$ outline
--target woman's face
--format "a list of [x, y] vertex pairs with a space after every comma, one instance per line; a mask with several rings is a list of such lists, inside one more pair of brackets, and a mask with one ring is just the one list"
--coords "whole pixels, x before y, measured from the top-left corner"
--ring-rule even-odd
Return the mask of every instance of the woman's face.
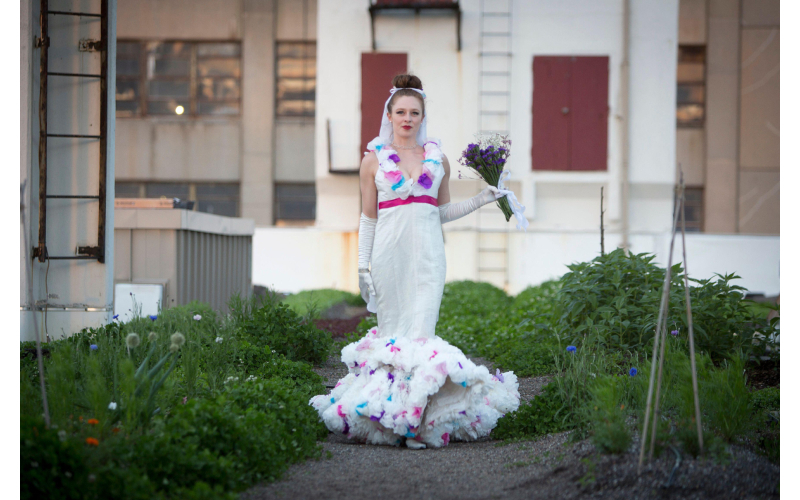
[[391, 113], [387, 112], [387, 115], [392, 125], [395, 138], [400, 139], [413, 140], [416, 136], [423, 118], [422, 109], [420, 99], [412, 96], [400, 96], [394, 100]]

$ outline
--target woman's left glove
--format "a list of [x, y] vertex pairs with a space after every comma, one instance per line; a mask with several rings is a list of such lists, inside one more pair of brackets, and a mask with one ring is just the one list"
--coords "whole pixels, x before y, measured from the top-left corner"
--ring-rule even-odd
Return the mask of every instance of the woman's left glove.
[[377, 218], [371, 218], [362, 213], [360, 219], [359, 227], [358, 250], [358, 265], [359, 287], [362, 297], [367, 304], [367, 310], [370, 312], [377, 312], [376, 301], [376, 294], [371, 275], [368, 268], [371, 257], [372, 250]]

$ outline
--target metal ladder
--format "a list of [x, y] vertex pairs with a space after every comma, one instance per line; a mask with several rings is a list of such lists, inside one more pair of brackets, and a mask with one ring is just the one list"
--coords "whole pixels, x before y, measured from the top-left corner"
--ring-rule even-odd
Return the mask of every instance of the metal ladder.
[[[511, 9], [512, 0], [480, 0], [479, 37], [478, 120], [480, 134], [508, 134], [510, 129], [511, 65], [512, 60], [511, 45], [512, 14]], [[490, 203], [477, 210], [476, 217], [477, 247], [477, 280], [491, 283], [508, 291], [509, 229], [504, 217], [495, 203]]]
[[[108, 63], [108, 0], [100, 0], [101, 12], [97, 13], [56, 10], [49, 10], [49, 0], [40, 0], [40, 18], [41, 36], [36, 39], [36, 48], [40, 48], [39, 145], [39, 204], [38, 245], [33, 248], [33, 257], [42, 262], [49, 260], [96, 260], [102, 264], [105, 260], [107, 156], [108, 127], [107, 122]], [[100, 108], [100, 129], [98, 134], [49, 133], [47, 119], [48, 111], [48, 80], [50, 76], [61, 78], [90, 79], [99, 79], [101, 99]], [[49, 194], [47, 183], [48, 161], [47, 163], [48, 138], [60, 140], [86, 139], [99, 141], [99, 194]], [[54, 199], [92, 200], [99, 202], [98, 233], [98, 242], [96, 246], [79, 246], [74, 255], [53, 256], [48, 254], [46, 233], [47, 215], [47, 200]], [[98, 51], [101, 55], [101, 70], [99, 74], [49, 71], [49, 49], [50, 45], [49, 16], [66, 16], [77, 19], [86, 18], [96, 20], [100, 23], [101, 40], [79, 40], [79, 50], [83, 52]]]

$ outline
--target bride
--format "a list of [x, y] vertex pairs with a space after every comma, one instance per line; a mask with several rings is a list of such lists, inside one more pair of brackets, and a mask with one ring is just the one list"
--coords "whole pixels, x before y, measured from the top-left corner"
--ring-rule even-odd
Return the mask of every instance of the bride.
[[449, 181], [450, 167], [439, 140], [427, 137], [424, 94], [420, 79], [412, 75], [394, 76], [389, 97], [386, 102], [379, 135], [369, 144], [360, 168], [362, 203], [359, 230], [359, 286], [370, 311], [377, 313], [378, 325], [370, 330], [364, 338], [343, 348], [341, 358], [350, 371], [330, 393], [313, 397], [310, 402], [330, 431], [344, 433], [347, 437], [374, 444], [404, 445], [414, 449], [446, 446], [450, 440], [473, 440], [489, 434], [503, 415], [519, 407], [518, 381], [513, 372], [490, 374], [485, 366], [475, 365], [457, 348], [435, 335], [446, 272], [442, 224], [459, 218], [503, 196], [494, 186], [488, 186], [473, 198], [457, 203], [450, 203]]

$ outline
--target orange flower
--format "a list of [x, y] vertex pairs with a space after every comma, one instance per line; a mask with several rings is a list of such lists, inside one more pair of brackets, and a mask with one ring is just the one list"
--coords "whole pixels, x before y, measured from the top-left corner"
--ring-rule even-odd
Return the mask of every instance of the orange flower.
[[113, 433], [116, 434], [121, 430], [118, 427], [114, 427], [112, 430]]
[[93, 425], [99, 424], [99, 420], [95, 419], [96, 418], [92, 418], [87, 421], [88, 424]]
[[81, 416], [79, 416], [79, 421], [83, 422], [81, 421], [83, 421], [83, 417]]
[[87, 437], [85, 443], [86, 441], [86, 444], [94, 446], [98, 446], [99, 445], [99, 441], [95, 438], [91, 437]]

